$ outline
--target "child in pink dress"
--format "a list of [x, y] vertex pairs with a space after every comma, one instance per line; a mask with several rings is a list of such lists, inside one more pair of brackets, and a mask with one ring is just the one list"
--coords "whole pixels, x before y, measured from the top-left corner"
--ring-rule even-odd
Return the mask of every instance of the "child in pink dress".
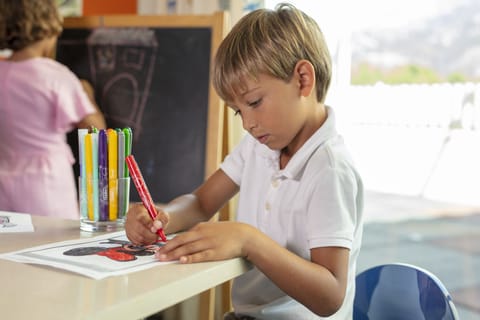
[[105, 119], [95, 104], [87, 83], [82, 83], [68, 68], [52, 59], [57, 38], [62, 30], [62, 22], [54, 0], [18, 1], [0, 0], [0, 49], [10, 49], [13, 53], [6, 59], [0, 61], [0, 210], [22, 212], [37, 215], [79, 219], [79, 213], [76, 189], [76, 179], [73, 174], [72, 166], [74, 158], [66, 140], [66, 133], [77, 127], [82, 128], [90, 127], [105, 128]]

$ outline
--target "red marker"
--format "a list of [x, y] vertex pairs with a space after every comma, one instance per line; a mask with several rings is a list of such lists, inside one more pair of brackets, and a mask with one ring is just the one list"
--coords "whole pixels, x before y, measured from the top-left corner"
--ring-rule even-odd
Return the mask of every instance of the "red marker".
[[[152, 220], [155, 220], [157, 213], [152, 198], [148, 189], [146, 185], [137, 163], [133, 155], [131, 154], [125, 158], [129, 171], [131, 177], [137, 190], [140, 197]], [[158, 236], [166, 243], [167, 239], [162, 229], [157, 230], [157, 231]]]

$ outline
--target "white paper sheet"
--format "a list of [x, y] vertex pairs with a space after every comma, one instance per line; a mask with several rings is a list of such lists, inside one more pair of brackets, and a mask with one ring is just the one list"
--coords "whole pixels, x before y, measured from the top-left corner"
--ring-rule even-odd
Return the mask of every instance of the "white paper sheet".
[[4, 211], [0, 211], [0, 233], [26, 232], [33, 232], [34, 228], [32, 222], [31, 216], [30, 214], [10, 212]]
[[5, 259], [23, 263], [29, 263], [45, 265], [78, 273], [96, 279], [100, 279], [111, 276], [125, 274], [146, 269], [163, 264], [173, 263], [178, 262], [161, 262], [154, 258], [153, 250], [157, 247], [163, 245], [160, 243], [150, 246], [133, 246], [128, 240], [124, 231], [120, 231], [91, 238], [52, 243], [47, 245], [39, 246], [0, 255], [0, 259]]

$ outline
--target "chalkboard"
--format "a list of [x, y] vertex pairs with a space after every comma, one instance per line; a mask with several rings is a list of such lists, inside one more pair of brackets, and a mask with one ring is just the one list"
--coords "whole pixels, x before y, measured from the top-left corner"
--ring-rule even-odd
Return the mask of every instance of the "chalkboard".
[[[79, 18], [66, 18], [64, 30], [58, 41], [56, 59], [67, 66], [80, 78], [87, 79], [94, 87], [96, 100], [105, 117], [109, 128], [131, 127], [133, 131], [133, 153], [141, 169], [152, 196], [156, 202], [166, 202], [179, 195], [194, 190], [214, 171], [220, 162], [223, 132], [223, 105], [211, 86], [210, 76], [211, 62], [216, 48], [223, 37], [223, 12], [208, 16], [114, 16]], [[69, 134], [68, 139], [74, 153], [78, 157], [77, 135], [75, 130]], [[131, 201], [139, 201], [137, 193], [131, 190]], [[78, 165], [74, 169], [78, 176]]]

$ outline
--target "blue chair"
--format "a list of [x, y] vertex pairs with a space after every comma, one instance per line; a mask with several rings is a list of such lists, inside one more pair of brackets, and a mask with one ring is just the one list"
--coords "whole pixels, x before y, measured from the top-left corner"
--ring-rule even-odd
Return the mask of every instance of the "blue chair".
[[373, 267], [362, 272], [356, 276], [356, 286], [353, 316], [353, 320], [459, 320], [458, 314], [450, 295], [446, 288], [436, 276], [425, 270], [413, 265], [398, 263], [393, 263]]

